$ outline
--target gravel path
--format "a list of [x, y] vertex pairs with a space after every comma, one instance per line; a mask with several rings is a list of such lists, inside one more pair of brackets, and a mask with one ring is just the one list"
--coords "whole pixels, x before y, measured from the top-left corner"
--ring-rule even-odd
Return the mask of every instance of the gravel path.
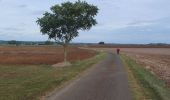
[[132, 100], [131, 94], [129, 89], [127, 76], [119, 55], [113, 55], [112, 53], [108, 53], [107, 57], [104, 60], [97, 64], [90, 70], [86, 73], [80, 78], [71, 83], [67, 86], [61, 90], [54, 94], [46, 98], [46, 100]]

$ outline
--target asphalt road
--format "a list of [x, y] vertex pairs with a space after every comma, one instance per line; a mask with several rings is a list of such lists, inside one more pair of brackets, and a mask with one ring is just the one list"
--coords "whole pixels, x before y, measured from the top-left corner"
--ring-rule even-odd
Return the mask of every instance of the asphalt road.
[[126, 73], [119, 55], [113, 55], [112, 53], [108, 53], [107, 58], [97, 64], [90, 70], [80, 78], [71, 83], [67, 86], [56, 93], [46, 98], [46, 100], [132, 100], [131, 93], [128, 84], [127, 74]]

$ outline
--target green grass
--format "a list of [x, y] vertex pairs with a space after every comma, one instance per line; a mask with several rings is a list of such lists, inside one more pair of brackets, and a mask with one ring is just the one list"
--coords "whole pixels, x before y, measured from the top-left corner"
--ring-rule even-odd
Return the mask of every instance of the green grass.
[[51, 91], [56, 88], [60, 86], [64, 83], [75, 78], [78, 75], [86, 69], [90, 67], [92, 65], [103, 59], [106, 55], [105, 53], [102, 53], [92, 58], [81, 61], [74, 62], [72, 66], [60, 68], [55, 68], [49, 65], [10, 65], [12, 66], [6, 65], [0, 65], [0, 100], [38, 100], [40, 96], [44, 95], [47, 92]]
[[[126, 55], [122, 55], [122, 58], [124, 62], [128, 68], [127, 68], [128, 70], [130, 87], [132, 88], [132, 91], [134, 95], [134, 100], [143, 100], [143, 99], [145, 100], [170, 100], [170, 90], [168, 89], [163, 81], [159, 79], [154, 75], [150, 73], [151, 72], [147, 70], [139, 64], [127, 56]], [[142, 99], [140, 98], [144, 98]]]

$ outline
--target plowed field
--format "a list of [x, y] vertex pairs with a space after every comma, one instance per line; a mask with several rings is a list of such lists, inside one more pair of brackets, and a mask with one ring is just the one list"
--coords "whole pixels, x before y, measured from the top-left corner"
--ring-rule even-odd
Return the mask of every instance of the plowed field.
[[[64, 58], [63, 57], [63, 49], [62, 47], [48, 46], [14, 46], [0, 46], [0, 64], [56, 64], [54, 63], [62, 62]], [[81, 60], [89, 58], [95, 55], [96, 53], [96, 52], [88, 50], [80, 49], [76, 47], [69, 47], [68, 51], [68, 60], [71, 61]]]
[[167, 86], [170, 86], [170, 48], [126, 48], [122, 49], [122, 51], [140, 63], [154, 74], [156, 74], [159, 78], [164, 80], [166, 82]]

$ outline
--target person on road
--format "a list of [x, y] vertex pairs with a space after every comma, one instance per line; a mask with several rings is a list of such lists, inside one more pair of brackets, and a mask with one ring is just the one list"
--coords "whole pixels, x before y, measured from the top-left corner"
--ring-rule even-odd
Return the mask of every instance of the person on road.
[[120, 52], [120, 49], [118, 47], [117, 49], [117, 54], [121, 53]]

